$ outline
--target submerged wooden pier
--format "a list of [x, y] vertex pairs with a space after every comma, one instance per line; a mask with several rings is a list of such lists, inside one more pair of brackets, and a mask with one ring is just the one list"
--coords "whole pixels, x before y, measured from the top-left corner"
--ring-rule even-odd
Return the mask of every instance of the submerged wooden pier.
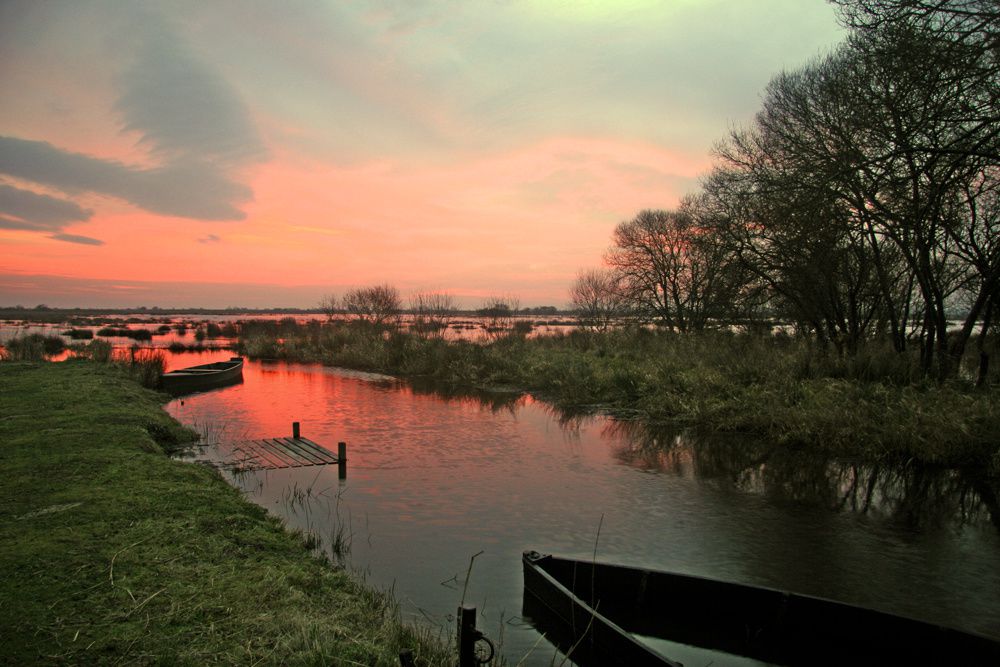
[[340, 479], [346, 478], [346, 443], [339, 442], [336, 454], [316, 443], [301, 436], [299, 422], [293, 422], [292, 437], [280, 437], [241, 441], [233, 444], [232, 453], [235, 459], [231, 465], [246, 470], [277, 469], [337, 464]]

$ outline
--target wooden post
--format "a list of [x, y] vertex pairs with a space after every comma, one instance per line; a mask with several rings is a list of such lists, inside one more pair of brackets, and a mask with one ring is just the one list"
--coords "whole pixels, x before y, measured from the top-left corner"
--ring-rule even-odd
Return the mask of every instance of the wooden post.
[[458, 608], [457, 629], [457, 641], [459, 656], [459, 667], [475, 667], [477, 663], [475, 652], [475, 644], [479, 636], [476, 627], [476, 608], [467, 605], [463, 605]]
[[338, 454], [337, 458], [338, 462], [338, 479], [346, 479], [346, 468], [347, 464], [346, 447], [346, 442], [338, 442]]
[[292, 422], [292, 435], [293, 439], [300, 439], [300, 422]]
[[402, 649], [399, 654], [399, 658], [401, 667], [415, 667], [415, 661], [414, 663], [413, 653], [411, 649]]

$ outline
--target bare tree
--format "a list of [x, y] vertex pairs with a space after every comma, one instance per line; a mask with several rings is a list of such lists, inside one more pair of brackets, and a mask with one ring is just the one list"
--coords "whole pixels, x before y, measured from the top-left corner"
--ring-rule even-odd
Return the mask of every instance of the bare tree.
[[606, 261], [620, 276], [626, 298], [631, 308], [670, 329], [683, 332], [704, 329], [710, 320], [722, 312], [721, 306], [732, 296], [727, 293], [732, 259], [730, 251], [707, 229], [701, 227], [688, 209], [683, 208], [677, 211], [643, 210], [633, 219], [620, 223], [614, 231], [612, 247], [606, 255]]
[[607, 268], [583, 270], [578, 275], [570, 290], [571, 303], [575, 310], [581, 327], [602, 331], [606, 331], [625, 314], [626, 301], [621, 279], [617, 273]]
[[[993, 247], [997, 227], [986, 223], [989, 209], [974, 202], [987, 197], [1000, 150], [1000, 124], [986, 122], [999, 92], [983, 51], [955, 43], [909, 24], [889, 21], [878, 28], [855, 33], [838, 51], [796, 72], [784, 73], [772, 80], [753, 128], [733, 133], [719, 151], [725, 166], [709, 179], [706, 189], [730, 210], [732, 220], [743, 220], [729, 229], [743, 235], [740, 248], [769, 279], [774, 290], [794, 304], [818, 333], [831, 339], [863, 337], [872, 318], [886, 322], [897, 350], [903, 351], [915, 333], [925, 374], [936, 368], [939, 378], [953, 376], [974, 323], [989, 303], [998, 281], [997, 259], [986, 248]], [[948, 307], [959, 289], [975, 284], [979, 292], [960, 331], [948, 331]]]
[[982, 43], [984, 47], [996, 47], [990, 43], [1000, 31], [1000, 4], [995, 0], [829, 0], [839, 7], [841, 21], [846, 26], [855, 30], [877, 30], [889, 24], [907, 24], [938, 34], [951, 40]]
[[423, 336], [436, 335], [442, 335], [448, 327], [450, 319], [455, 310], [454, 298], [450, 294], [439, 292], [417, 292], [410, 297], [410, 309], [414, 317], [411, 329]]
[[318, 306], [320, 310], [327, 318], [327, 323], [332, 322], [338, 312], [339, 312], [340, 302], [339, 298], [334, 293], [330, 293], [323, 296], [320, 300]]
[[343, 297], [343, 304], [346, 311], [355, 317], [357, 321], [379, 328], [397, 323], [402, 307], [402, 302], [398, 290], [393, 286], [386, 284], [349, 289]]
[[520, 308], [520, 301], [516, 296], [508, 295], [494, 295], [486, 298], [481, 306], [477, 311], [484, 337], [488, 340], [495, 341], [516, 333], [517, 314]]
[[949, 154], [974, 154], [996, 161], [1000, 158], [1000, 148], [996, 140], [1000, 130], [1000, 5], [997, 0], [829, 0], [838, 6], [841, 22], [864, 40], [877, 40], [879, 35], [907, 33], [935, 43], [933, 59], [929, 58], [930, 54], [916, 54], [912, 61], [916, 65], [934, 67], [934, 62], [944, 62], [944, 72], [931, 71], [936, 77], [952, 69], [950, 62], [960, 61], [962, 65], [947, 75], [948, 81], [938, 81], [939, 85], [949, 86], [964, 98], [961, 108], [953, 108], [948, 112], [952, 120], [961, 122], [970, 138], [990, 137], [988, 141], [963, 141], [951, 145], [930, 141], [916, 144], [921, 150]]

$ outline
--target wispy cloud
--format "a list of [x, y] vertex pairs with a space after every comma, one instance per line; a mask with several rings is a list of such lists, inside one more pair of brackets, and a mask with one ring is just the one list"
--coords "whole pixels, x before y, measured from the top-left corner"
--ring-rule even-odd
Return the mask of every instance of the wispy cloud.
[[216, 243], [221, 242], [221, 238], [214, 234], [209, 234], [206, 236], [198, 239], [198, 242], [203, 244]]
[[[0, 183], [0, 228], [45, 231], [57, 231], [69, 224], [88, 220], [93, 212], [83, 208], [73, 202], [37, 193]], [[1, 139], [0, 141], [0, 164], [6, 159]]]
[[84, 245], [96, 245], [94, 246], [104, 245], [104, 242], [98, 239], [80, 235], [62, 233], [50, 234], [50, 238], [61, 241], [66, 242]]

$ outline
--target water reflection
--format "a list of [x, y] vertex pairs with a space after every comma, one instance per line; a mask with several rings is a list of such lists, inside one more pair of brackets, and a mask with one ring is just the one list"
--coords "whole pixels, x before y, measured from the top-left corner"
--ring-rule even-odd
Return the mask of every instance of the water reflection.
[[762, 495], [775, 504], [798, 504], [874, 517], [910, 530], [981, 524], [989, 521], [1000, 531], [1000, 517], [996, 491], [982, 475], [968, 471], [911, 465], [879, 465], [827, 459], [795, 450], [789, 451], [761, 441], [686, 433], [633, 421], [611, 421], [604, 425], [604, 433], [617, 442], [613, 453], [622, 463], [645, 470], [694, 477], [709, 482], [730, 485], [741, 492]]
[[[333, 543], [349, 544], [349, 566], [364, 571], [374, 584], [394, 587], [407, 616], [431, 619], [450, 632], [461, 595], [480, 608], [481, 627], [494, 638], [504, 633], [503, 652], [511, 665], [532, 654], [525, 664], [550, 664], [553, 650], [519, 619], [522, 595], [521, 552], [527, 548], [587, 559], [597, 550], [602, 560], [793, 590], [1000, 635], [1000, 539], [986, 495], [958, 474], [860, 467], [784, 455], [765, 444], [697, 438], [598, 416], [566, 415], [531, 397], [508, 393], [458, 392], [399, 382], [389, 377], [310, 365], [247, 361], [243, 384], [171, 402], [167, 409], [180, 420], [216, 434], [206, 456], [225, 457], [231, 441], [290, 435], [292, 421], [302, 422], [302, 435], [329, 447], [348, 442], [348, 480], [338, 481], [336, 466], [248, 472], [233, 482], [252, 499], [296, 527], [317, 535], [331, 556]], [[168, 359], [172, 367], [215, 361], [216, 356], [184, 354]], [[481, 551], [467, 589], [464, 581], [471, 556]]]
[[514, 414], [518, 408], [524, 406], [530, 398], [526, 394], [510, 390], [480, 390], [444, 385], [427, 380], [419, 378], [413, 381], [401, 382], [397, 385], [401, 388], [405, 385], [414, 395], [423, 396], [430, 396], [442, 401], [472, 402], [494, 413], [505, 412]]

